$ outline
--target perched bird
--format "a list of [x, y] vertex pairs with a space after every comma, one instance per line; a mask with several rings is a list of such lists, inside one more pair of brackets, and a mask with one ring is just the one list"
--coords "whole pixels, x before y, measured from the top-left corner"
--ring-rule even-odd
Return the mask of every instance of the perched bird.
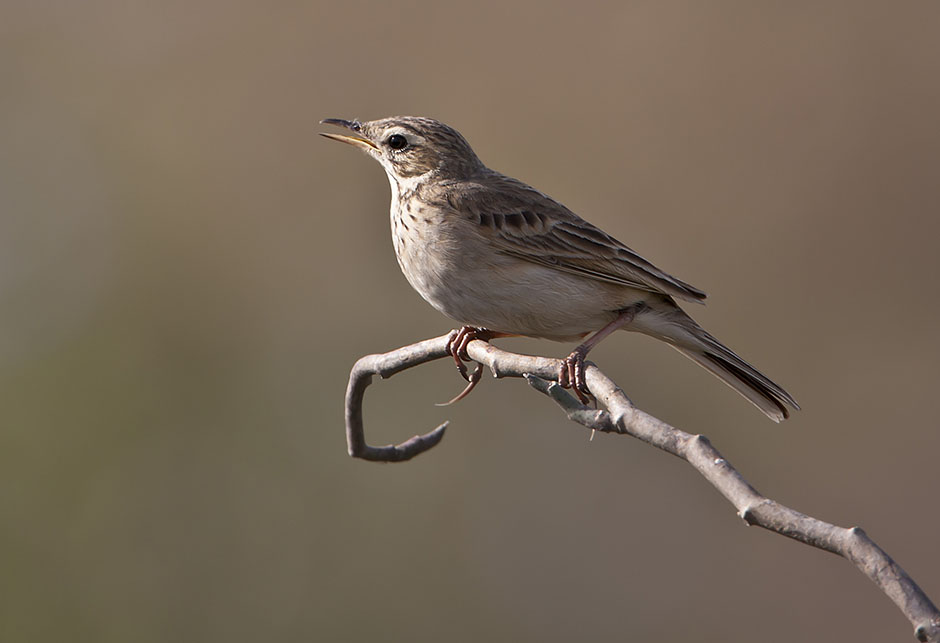
[[662, 271], [617, 240], [536, 189], [484, 166], [460, 132], [438, 121], [419, 117], [398, 116], [365, 122], [326, 118], [320, 122], [349, 129], [356, 135], [322, 134], [362, 149], [385, 168], [391, 187], [391, 224], [394, 247], [401, 270], [414, 289], [437, 310], [464, 325], [452, 338], [448, 347], [469, 385], [455, 400], [465, 396], [480, 377], [480, 367], [469, 377], [461, 360], [469, 360], [465, 349], [471, 339], [515, 335], [574, 342], [594, 332], [563, 361], [558, 377], [560, 385], [573, 388], [584, 403], [590, 393], [584, 378], [584, 358], [592, 347], [617, 329], [636, 331], [664, 341], [721, 379], [777, 423], [789, 416], [787, 407], [800, 408], [789, 394], [709, 334], [677, 305], [676, 300], [701, 303], [706, 293]]

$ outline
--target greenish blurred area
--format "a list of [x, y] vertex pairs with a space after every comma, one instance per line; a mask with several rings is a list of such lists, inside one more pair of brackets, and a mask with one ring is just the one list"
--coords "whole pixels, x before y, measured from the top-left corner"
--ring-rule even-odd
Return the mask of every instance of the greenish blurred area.
[[[326, 641], [679, 641], [905, 640], [911, 627], [891, 603], [845, 561], [742, 524], [728, 504], [685, 464], [631, 439], [587, 435], [519, 381], [484, 381], [470, 398], [447, 410], [433, 407], [462, 387], [451, 363], [439, 361], [370, 388], [366, 418], [371, 442], [399, 441], [449, 418], [453, 424], [441, 446], [407, 464], [378, 466], [346, 456], [341, 403], [348, 371], [357, 357], [444, 333], [453, 326], [411, 292], [397, 268], [389, 240], [387, 183], [380, 168], [361, 154], [318, 137], [318, 119], [416, 114], [436, 117], [461, 129], [486, 163], [548, 192], [667, 270], [710, 292], [709, 306], [690, 311], [711, 331], [789, 389], [805, 409], [778, 427], [687, 359], [642, 337], [619, 333], [591, 355], [642, 408], [712, 441], [764, 494], [841, 526], [862, 525], [936, 600], [940, 598], [936, 399], [940, 206], [940, 7], [934, 2], [864, 3], [541, 3], [103, 2], [6, 2], [0, 33], [0, 640], [7, 642]], [[559, 357], [571, 346], [520, 339], [501, 345]]]

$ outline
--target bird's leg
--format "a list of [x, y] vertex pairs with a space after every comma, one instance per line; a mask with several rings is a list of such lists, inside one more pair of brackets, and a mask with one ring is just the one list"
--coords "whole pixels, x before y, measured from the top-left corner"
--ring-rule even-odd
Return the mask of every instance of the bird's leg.
[[584, 359], [591, 349], [612, 333], [623, 326], [632, 322], [644, 305], [640, 302], [621, 311], [618, 317], [598, 331], [573, 350], [562, 362], [559, 369], [558, 384], [565, 388], [572, 388], [582, 404], [588, 404], [591, 393], [586, 385]]

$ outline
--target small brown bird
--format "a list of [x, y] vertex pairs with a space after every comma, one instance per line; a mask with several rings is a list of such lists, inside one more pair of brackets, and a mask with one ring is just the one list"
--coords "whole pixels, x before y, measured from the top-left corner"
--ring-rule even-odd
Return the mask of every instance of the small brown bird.
[[589, 350], [616, 329], [637, 331], [668, 343], [721, 379], [777, 423], [788, 417], [787, 405], [799, 409], [793, 397], [710, 335], [678, 306], [675, 299], [701, 304], [706, 293], [660, 270], [620, 242], [532, 187], [485, 167], [459, 131], [429, 118], [399, 116], [366, 122], [331, 119], [320, 121], [352, 130], [357, 136], [330, 134], [322, 135], [360, 148], [383, 165], [391, 186], [391, 227], [395, 251], [404, 276], [420, 295], [440, 312], [464, 325], [448, 346], [469, 386], [456, 400], [467, 394], [481, 374], [480, 367], [469, 377], [461, 360], [469, 360], [464, 350], [471, 339], [518, 335], [572, 342], [595, 332], [563, 361], [558, 378], [560, 385], [573, 388], [583, 402], [590, 393], [585, 382], [583, 361]]

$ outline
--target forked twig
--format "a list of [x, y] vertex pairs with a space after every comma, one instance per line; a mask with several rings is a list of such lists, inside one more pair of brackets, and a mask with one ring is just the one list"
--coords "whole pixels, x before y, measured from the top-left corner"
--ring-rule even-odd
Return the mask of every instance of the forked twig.
[[[524, 377], [532, 387], [553, 399], [566, 413], [569, 419], [592, 430], [630, 435], [687, 461], [734, 506], [746, 524], [758, 526], [846, 558], [868, 577], [894, 602], [913, 625], [915, 637], [923, 642], [940, 643], [940, 612], [908, 574], [858, 527], [842, 528], [798, 512], [760, 494], [742, 476], [703, 436], [688, 434], [636, 408], [619, 387], [594, 365], [587, 361], [586, 379], [591, 392], [607, 410], [597, 410], [584, 406], [555, 382], [561, 360], [517, 354], [501, 350], [481, 340], [469, 342], [467, 352], [472, 359], [487, 366], [496, 377]], [[400, 444], [377, 447], [366, 445], [362, 417], [362, 404], [365, 390], [375, 374], [387, 378], [401, 371], [448, 355], [447, 346], [450, 334], [379, 355], [369, 355], [358, 360], [351, 372], [346, 397], [346, 429], [349, 455], [373, 461], [393, 462], [407, 460], [435, 446], [443, 438], [447, 422], [425, 435], [417, 435]]]

